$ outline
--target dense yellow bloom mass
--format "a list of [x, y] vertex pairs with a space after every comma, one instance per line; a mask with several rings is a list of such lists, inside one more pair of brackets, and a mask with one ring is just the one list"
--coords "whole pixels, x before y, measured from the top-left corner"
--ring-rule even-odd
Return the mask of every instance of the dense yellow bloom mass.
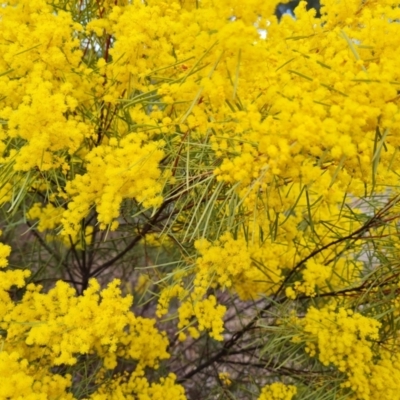
[[230, 234], [223, 234], [216, 243], [211, 246], [207, 241], [203, 240], [198, 241], [195, 245], [201, 256], [197, 260], [197, 272], [195, 281], [195, 285], [205, 289], [209, 286], [224, 288], [233, 288], [240, 296], [244, 300], [255, 298], [261, 293], [270, 294], [276, 287], [277, 283], [281, 282], [281, 269], [287, 265], [285, 261], [293, 255], [287, 253], [287, 249], [273, 243], [269, 243], [264, 247], [256, 246], [248, 248], [246, 241], [242, 238], [234, 240]]
[[306, 351], [312, 356], [318, 356], [319, 360], [326, 366], [332, 365], [347, 376], [347, 380], [341, 387], [351, 389], [353, 395], [349, 398], [367, 400], [379, 398], [390, 400], [399, 398], [400, 380], [399, 357], [397, 352], [393, 353], [378, 345], [380, 336], [379, 331], [380, 323], [372, 318], [368, 318], [343, 308], [335, 309], [335, 304], [319, 310], [313, 307], [310, 308], [303, 323], [307, 344]]
[[[63, 215], [63, 223], [65, 234], [74, 235], [79, 228], [80, 221], [88, 215], [91, 206], [95, 203], [98, 219], [103, 229], [114, 221], [119, 215], [119, 209], [124, 198], [134, 198], [143, 203], [145, 207], [156, 207], [161, 205], [162, 200], [159, 195], [161, 188], [157, 180], [160, 176], [158, 165], [164, 153], [160, 150], [161, 143], [154, 142], [145, 144], [147, 136], [143, 134], [130, 134], [121, 139], [119, 145], [114, 138], [109, 145], [97, 147], [86, 155], [87, 173], [83, 175], [77, 175], [74, 180], [67, 185], [66, 190], [73, 200], [68, 204], [68, 208]], [[147, 171], [144, 177], [141, 171]]]
[[[25, 278], [30, 275], [30, 271], [14, 270], [1, 271], [0, 300], [0, 330], [6, 335], [1, 337], [0, 366], [0, 374], [2, 381], [0, 392], [0, 399], [14, 398], [60, 398], [71, 399], [76, 398], [68, 391], [72, 384], [72, 377], [68, 374], [64, 376], [54, 372], [58, 366], [74, 366], [82, 356], [96, 358], [100, 361], [99, 379], [108, 371], [112, 371], [117, 365], [117, 358], [137, 362], [136, 371], [127, 381], [123, 376], [116, 375], [111, 381], [100, 385], [90, 398], [97, 399], [106, 398], [125, 399], [128, 394], [135, 393], [145, 398], [156, 399], [161, 392], [170, 399], [184, 399], [184, 389], [174, 383], [176, 377], [172, 374], [153, 383], [148, 382], [143, 372], [145, 368], [157, 369], [161, 360], [169, 358], [167, 350], [168, 341], [164, 333], [158, 331], [153, 320], [135, 316], [130, 310], [132, 296], [122, 297], [119, 287], [120, 282], [116, 279], [101, 291], [97, 281], [93, 280], [82, 296], [77, 297], [76, 292], [66, 283], [60, 281], [47, 293], [41, 293], [41, 287], [29, 283], [21, 300], [17, 302], [11, 298], [9, 290], [12, 286], [25, 287]], [[0, 243], [0, 265], [5, 269], [10, 248]], [[118, 388], [114, 397], [103, 397], [113, 388]], [[148, 337], [152, 337], [151, 346], [148, 345]]]
[[[177, 124], [197, 136], [204, 136], [209, 130], [211, 147], [223, 161], [213, 172], [224, 182], [240, 184], [236, 189], [250, 200], [258, 189], [267, 194], [268, 207], [279, 213], [291, 207], [302, 187], [306, 185], [313, 203], [318, 197], [323, 203], [336, 204], [348, 190], [359, 195], [365, 183], [377, 178], [391, 184], [398, 161], [391, 156], [398, 146], [397, 77], [395, 43], [386, 39], [383, 49], [378, 32], [396, 32], [397, 26], [388, 22], [397, 16], [390, 2], [361, 6], [354, 0], [345, 10], [357, 10], [357, 20], [341, 18], [344, 8], [333, 2], [325, 2], [329, 25], [312, 22], [311, 15], [299, 8], [297, 22], [286, 19], [278, 26], [271, 17], [266, 40], [261, 40], [251, 20], [258, 15], [269, 16], [275, 6], [258, 1], [244, 7], [223, 3], [201, 2], [201, 7], [193, 9], [187, 5], [181, 11], [179, 3], [137, 2], [104, 8], [102, 18], [95, 17], [85, 26], [74, 23], [67, 12], [52, 13], [52, 8], [43, 1], [34, 1], [21, 14], [22, 2], [15, 8], [7, 7], [2, 11], [3, 53], [2, 69], [8, 72], [0, 78], [5, 98], [1, 116], [8, 123], [2, 135], [5, 162], [10, 163], [15, 171], [4, 184], [21, 185], [21, 171], [61, 169], [67, 177], [66, 192], [56, 193], [69, 202], [61, 223], [65, 234], [75, 235], [79, 229], [79, 221], [95, 206], [103, 228], [116, 221], [123, 198], [134, 198], [148, 208], [161, 205], [159, 163], [163, 157], [162, 142], [153, 139], [155, 133], [175, 132]], [[115, 44], [94, 65], [86, 66], [81, 61], [84, 54], [78, 39], [92, 32], [101, 37], [106, 33], [115, 37]], [[161, 98], [168, 107], [162, 107], [158, 116], [136, 106], [140, 101], [155, 102]], [[145, 128], [152, 134], [128, 134], [126, 110], [134, 122], [134, 131]], [[20, 25], [19, 37], [10, 36], [10, 26]], [[99, 127], [89, 116], [99, 107]], [[288, 183], [294, 186], [289, 197], [282, 195]], [[97, 103], [91, 94], [103, 93], [103, 102]], [[146, 179], [135, 179], [141, 171], [146, 171]], [[50, 37], [48, 46], [36, 38]], [[224, 21], [234, 14], [237, 19], [229, 24]], [[11, 145], [11, 139], [18, 142], [18, 152]], [[83, 107], [89, 114], [82, 117], [79, 107]], [[84, 168], [76, 175], [76, 163]], [[33, 185], [35, 180], [31, 173], [28, 184]], [[120, 115], [120, 121], [113, 121], [112, 115]], [[379, 141], [385, 137], [385, 152]], [[372, 17], [385, 12], [386, 18]], [[162, 77], [153, 74], [161, 68]], [[29, 41], [21, 40], [29, 32]], [[374, 160], [374, 174], [369, 172]], [[4, 201], [9, 199], [9, 193], [4, 193]]]
[[0, 399], [11, 399], [27, 398], [31, 399], [50, 398], [57, 398], [73, 399], [72, 395], [67, 393], [66, 390], [71, 384], [71, 376], [62, 377], [56, 374], [44, 374], [42, 369], [41, 373], [35, 373], [32, 366], [16, 352], [9, 353], [3, 350], [0, 354], [0, 375], [2, 378], [2, 384], [0, 390]]

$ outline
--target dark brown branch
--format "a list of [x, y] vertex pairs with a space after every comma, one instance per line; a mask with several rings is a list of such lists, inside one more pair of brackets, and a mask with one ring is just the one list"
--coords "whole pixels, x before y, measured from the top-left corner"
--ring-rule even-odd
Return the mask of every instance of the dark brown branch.
[[38, 240], [43, 248], [59, 263], [64, 267], [70, 279], [70, 280], [73, 284], [76, 291], [78, 291], [78, 286], [75, 280], [74, 280], [68, 264], [55, 252], [51, 248], [44, 240], [40, 235], [39, 233], [34, 230], [32, 225], [27, 221], [26, 223], [30, 229], [32, 233]]
[[[150, 232], [153, 227], [161, 220], [165, 219], [162, 215], [162, 213], [167, 206], [182, 195], [190, 190], [190, 188], [181, 191], [181, 189], [187, 185], [185, 183], [176, 188], [171, 195], [171, 196], [166, 199], [154, 215], [145, 224], [138, 234], [134, 238], [127, 246], [127, 247], [114, 257], [110, 260], [104, 263], [93, 271], [90, 275], [92, 277], [98, 276], [101, 272], [108, 268], [123, 257], [128, 252], [135, 247], [135, 246], [146, 234]], [[209, 176], [209, 173], [201, 175], [201, 177], [205, 176]], [[200, 178], [197, 176], [190, 180], [195, 180]]]
[[325, 245], [320, 248], [314, 250], [306, 257], [299, 262], [289, 273], [285, 278], [277, 291], [274, 296], [275, 300], [277, 298], [285, 286], [293, 275], [309, 260], [314, 257], [318, 254], [327, 249], [333, 246], [341, 243], [347, 240], [356, 240], [360, 238], [366, 232], [370, 229], [374, 228], [383, 224], [386, 222], [382, 220], [382, 215], [392, 207], [394, 202], [398, 201], [400, 196], [395, 196], [393, 199], [389, 200], [387, 204], [373, 216], [361, 227], [347, 236], [338, 239]]
[[167, 202], [164, 202], [153, 217], [147, 222], [139, 233], [128, 245], [126, 248], [110, 260], [104, 263], [93, 271], [90, 275], [93, 277], [97, 276], [103, 271], [111, 266], [120, 259], [134, 247], [152, 228], [157, 222], [157, 220], [160, 215], [168, 204]]

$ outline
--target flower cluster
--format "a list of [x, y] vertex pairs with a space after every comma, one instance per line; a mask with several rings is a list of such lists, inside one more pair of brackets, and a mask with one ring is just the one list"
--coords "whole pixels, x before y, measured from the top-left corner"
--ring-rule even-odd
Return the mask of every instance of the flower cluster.
[[[75, 290], [66, 283], [59, 281], [54, 288], [46, 293], [41, 293], [41, 287], [33, 284], [25, 285], [25, 280], [31, 273], [26, 270], [6, 270], [0, 272], [2, 278], [0, 288], [0, 308], [1, 312], [0, 327], [2, 333], [0, 359], [0, 375], [3, 381], [0, 390], [0, 398], [38, 398], [45, 395], [49, 398], [61, 397], [67, 399], [74, 399], [70, 390], [77, 378], [57, 372], [68, 367], [77, 365], [83, 356], [97, 359], [100, 367], [94, 379], [100, 380], [99, 388], [90, 394], [91, 399], [113, 398], [122, 399], [130, 393], [155, 399], [161, 393], [169, 399], [185, 399], [183, 387], [175, 384], [175, 376], [171, 374], [157, 382], [149, 382], [145, 375], [145, 368], [157, 369], [161, 361], [170, 357], [167, 351], [168, 341], [164, 333], [159, 332], [155, 326], [155, 320], [135, 316], [130, 310], [132, 300], [131, 296], [123, 297], [119, 288], [119, 281], [115, 280], [101, 291], [97, 281], [93, 280], [83, 295], [78, 297]], [[128, 377], [116, 374], [111, 380], [101, 380], [107, 373], [113, 371], [120, 359], [136, 363], [136, 370]], [[0, 244], [0, 266], [6, 268], [10, 247]], [[10, 297], [10, 287], [17, 287], [26, 289], [21, 300], [17, 301]], [[117, 386], [118, 389], [114, 397], [107, 397]], [[148, 337], [152, 338], [151, 347], [148, 342]]]
[[297, 393], [296, 387], [291, 385], [285, 385], [282, 383], [277, 382], [272, 384], [264, 386], [261, 391], [261, 393], [257, 400], [292, 400], [293, 396]]
[[[223, 317], [226, 311], [226, 307], [217, 303], [216, 297], [212, 295], [202, 299], [201, 296], [196, 296], [197, 293], [193, 293], [189, 298], [182, 302], [179, 308], [179, 318], [178, 329], [182, 330], [180, 334], [179, 339], [183, 341], [186, 339], [186, 335], [183, 330], [187, 328], [191, 336], [196, 339], [200, 336], [200, 332], [207, 330], [212, 337], [216, 340], [222, 341], [223, 337], [222, 333], [224, 328], [223, 325]], [[197, 322], [197, 327], [193, 327], [191, 319], [194, 317]]]
[[[157, 181], [161, 174], [158, 165], [164, 154], [161, 149], [162, 143], [154, 142], [146, 143], [147, 136], [143, 134], [127, 134], [119, 143], [115, 138], [111, 139], [108, 145], [98, 146], [86, 155], [87, 173], [80, 175], [76, 175], [74, 180], [67, 184], [66, 191], [72, 200], [68, 204], [68, 209], [64, 212], [62, 221], [65, 235], [75, 236], [80, 228], [80, 221], [88, 216], [91, 207], [95, 206], [98, 214], [98, 219], [101, 228], [105, 229], [109, 224], [114, 231], [118, 225], [116, 220], [120, 214], [120, 208], [122, 201], [126, 198], [135, 198], [146, 207], [156, 207], [161, 205], [162, 199], [159, 194], [161, 189], [160, 185]], [[141, 174], [146, 170], [145, 177]]]
[[336, 309], [336, 304], [320, 309], [310, 307], [302, 324], [307, 345], [306, 352], [312, 357], [317, 357], [324, 366], [333, 366], [347, 377], [342, 386], [343, 390], [349, 389], [352, 394], [350, 398], [366, 400], [374, 399], [378, 397], [384, 399], [398, 399], [400, 368], [398, 353], [393, 353], [378, 345], [380, 337], [379, 329], [381, 324], [376, 320], [344, 308]]

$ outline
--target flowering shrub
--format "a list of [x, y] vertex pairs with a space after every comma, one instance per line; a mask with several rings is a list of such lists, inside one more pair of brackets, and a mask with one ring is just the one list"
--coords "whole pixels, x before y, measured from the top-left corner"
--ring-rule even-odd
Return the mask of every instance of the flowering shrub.
[[394, 0], [323, 0], [318, 15], [302, 1], [296, 9], [296, 20], [284, 14], [279, 22], [273, 14], [279, 1], [149, 0], [9, 0], [0, 9], [0, 199], [3, 235], [0, 247], [0, 379], [0, 398], [65, 399], [169, 399], [229, 397], [290, 400], [300, 398], [400, 399], [399, 329], [399, 216], [400, 80], [399, 57], [400, 9]]

